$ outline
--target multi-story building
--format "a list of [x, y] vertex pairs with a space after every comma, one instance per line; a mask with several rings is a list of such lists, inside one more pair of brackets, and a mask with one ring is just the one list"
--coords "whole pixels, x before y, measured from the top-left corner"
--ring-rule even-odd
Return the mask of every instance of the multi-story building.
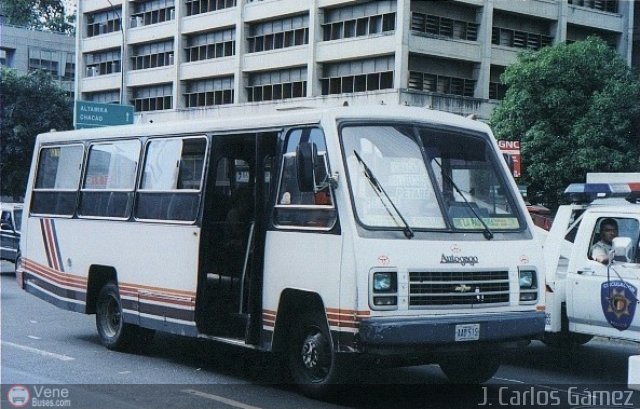
[[498, 77], [522, 50], [534, 50], [558, 42], [580, 40], [594, 34], [603, 38], [631, 64], [634, 2], [622, 0], [475, 0], [440, 1], [382, 0], [377, 1], [331, 0], [81, 0], [78, 5], [79, 17], [77, 33], [78, 99], [100, 102], [133, 104], [140, 121], [196, 118], [231, 114], [238, 109], [249, 113], [272, 108], [277, 103], [282, 107], [373, 103], [422, 106], [486, 118], [505, 91]]
[[0, 15], [0, 66], [14, 68], [19, 74], [25, 74], [33, 70], [42, 69], [51, 73], [52, 77], [60, 83], [61, 87], [73, 95], [74, 90], [75, 66], [76, 61], [75, 50], [76, 43], [73, 36], [55, 32], [29, 29], [5, 24]]

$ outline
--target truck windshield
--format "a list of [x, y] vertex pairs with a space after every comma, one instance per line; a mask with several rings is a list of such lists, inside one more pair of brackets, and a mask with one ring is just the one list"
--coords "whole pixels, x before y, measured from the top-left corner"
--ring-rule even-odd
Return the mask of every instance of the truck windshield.
[[395, 229], [404, 229], [397, 216], [381, 198], [364, 171], [362, 163], [356, 158], [355, 151], [368, 166], [412, 230], [436, 230], [443, 229], [484, 231], [487, 227], [495, 231], [520, 230], [521, 224], [513, 197], [502, 176], [500, 157], [494, 153], [485, 136], [419, 126], [398, 124], [358, 125], [344, 125], [341, 131], [341, 137], [347, 161], [350, 186], [358, 219], [365, 227]]

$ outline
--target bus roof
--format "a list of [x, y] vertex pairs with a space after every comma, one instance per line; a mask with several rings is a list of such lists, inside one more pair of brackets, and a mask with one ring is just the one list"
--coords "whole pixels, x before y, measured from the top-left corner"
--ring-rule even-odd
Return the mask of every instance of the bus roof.
[[108, 139], [138, 136], [171, 135], [238, 130], [249, 130], [318, 123], [325, 117], [340, 119], [360, 119], [369, 118], [377, 120], [404, 120], [465, 128], [486, 133], [490, 131], [488, 126], [481, 122], [450, 113], [417, 107], [378, 105], [363, 106], [326, 108], [302, 108], [277, 111], [270, 114], [261, 114], [253, 117], [241, 116], [235, 116], [230, 118], [149, 123], [93, 128], [86, 128], [81, 130], [55, 131], [42, 134], [38, 136], [39, 143], [44, 143], [71, 140], [94, 139]]

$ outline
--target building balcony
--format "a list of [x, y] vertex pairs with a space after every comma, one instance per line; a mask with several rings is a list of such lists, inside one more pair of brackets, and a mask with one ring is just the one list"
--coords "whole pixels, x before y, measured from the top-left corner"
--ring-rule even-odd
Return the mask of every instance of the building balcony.
[[122, 32], [118, 30], [107, 34], [87, 38], [83, 38], [81, 42], [81, 53], [87, 53], [113, 48], [121, 48], [123, 39]]
[[624, 32], [625, 28], [625, 20], [622, 15], [593, 9], [580, 7], [569, 5], [568, 10], [567, 19], [568, 23], [583, 26], [592, 27], [608, 31], [619, 32]]
[[425, 54], [468, 61], [480, 62], [481, 58], [481, 48], [480, 43], [468, 41], [451, 39], [440, 39], [422, 34], [417, 34], [412, 32], [409, 38], [409, 51], [414, 53]]
[[82, 0], [82, 13], [87, 13], [112, 8], [112, 6], [121, 6], [124, 0]]
[[395, 36], [392, 32], [371, 36], [367, 36], [320, 42], [316, 44], [316, 54], [318, 62], [322, 62], [346, 59], [356, 59], [382, 55], [395, 54], [396, 50]]
[[234, 75], [236, 70], [236, 59], [234, 55], [230, 57], [203, 60], [185, 63], [180, 66], [179, 77], [180, 81], [202, 78], [225, 76]]
[[81, 89], [83, 93], [87, 93], [100, 91], [112, 89], [119, 89], [121, 85], [121, 73], [115, 73], [111, 74], [103, 75], [91, 77], [86, 77], [81, 79]]
[[211, 30], [212, 29], [233, 26], [235, 26], [237, 18], [237, 12], [236, 8], [227, 8], [211, 12], [193, 15], [183, 18], [181, 26], [182, 30], [182, 34], [186, 34]]
[[267, 51], [245, 54], [243, 64], [243, 71], [253, 71], [270, 70], [285, 67], [289, 67], [307, 65], [308, 61], [308, 45], [303, 45]]
[[164, 22], [140, 27], [127, 29], [128, 44], [131, 44], [155, 41], [165, 38], [173, 38], [177, 31], [176, 26], [176, 20], [172, 20]]
[[494, 2], [494, 10], [506, 11], [507, 12], [521, 14], [532, 17], [537, 17], [550, 20], [558, 20], [559, 5], [556, 0], [529, 0], [527, 1], [500, 1]]
[[249, 22], [261, 20], [267, 20], [275, 18], [282, 18], [283, 10], [287, 10], [287, 15], [301, 14], [309, 11], [310, 2], [295, 0], [279, 0], [277, 1], [256, 1], [245, 4], [243, 18], [244, 22]]
[[162, 83], [170, 83], [174, 81], [175, 77], [175, 65], [167, 66], [145, 69], [128, 71], [126, 75], [126, 87], [133, 87], [149, 85], [154, 85]]

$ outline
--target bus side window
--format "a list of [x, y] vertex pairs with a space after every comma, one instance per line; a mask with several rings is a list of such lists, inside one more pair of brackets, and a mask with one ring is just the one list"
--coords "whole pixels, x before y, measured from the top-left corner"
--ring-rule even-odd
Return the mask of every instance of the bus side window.
[[204, 164], [207, 148], [207, 139], [203, 137], [184, 137], [182, 138], [173, 138], [153, 139], [147, 144], [143, 174], [137, 194], [136, 209], [136, 218], [144, 220], [164, 220], [194, 222], [197, 218], [201, 194]]
[[61, 145], [63, 146], [43, 147], [40, 151], [34, 189], [31, 204], [31, 212], [35, 214], [67, 216], [71, 216], [75, 213], [81, 170], [84, 154], [84, 147], [80, 145]]
[[287, 137], [286, 150], [282, 158], [280, 178], [278, 185], [278, 191], [275, 209], [275, 224], [282, 227], [297, 226], [305, 227], [330, 228], [335, 224], [337, 217], [336, 211], [333, 201], [333, 195], [329, 186], [317, 192], [301, 192], [299, 188], [296, 163], [296, 151], [299, 144], [306, 141], [315, 143], [320, 157], [328, 163], [326, 159], [326, 145], [323, 132], [318, 128], [303, 128], [290, 131]]

